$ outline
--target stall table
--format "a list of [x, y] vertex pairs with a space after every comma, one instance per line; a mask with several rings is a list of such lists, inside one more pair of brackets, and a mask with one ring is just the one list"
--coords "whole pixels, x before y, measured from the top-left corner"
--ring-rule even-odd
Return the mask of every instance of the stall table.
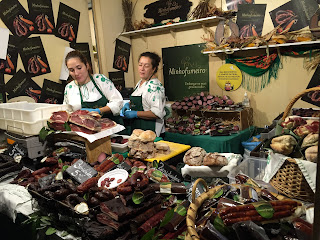
[[251, 126], [251, 127], [233, 134], [229, 136], [220, 136], [200, 135], [194, 136], [189, 134], [185, 134], [166, 132], [165, 135], [164, 140], [183, 144], [190, 145], [193, 147], [200, 147], [204, 149], [208, 152], [232, 153], [244, 154], [244, 149], [241, 143], [243, 141], [245, 141], [250, 138], [256, 127]]

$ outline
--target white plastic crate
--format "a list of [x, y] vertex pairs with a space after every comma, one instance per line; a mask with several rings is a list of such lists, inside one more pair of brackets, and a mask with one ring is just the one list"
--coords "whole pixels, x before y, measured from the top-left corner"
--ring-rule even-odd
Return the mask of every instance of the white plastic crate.
[[[113, 143], [111, 142], [112, 151], [118, 153], [123, 153], [129, 151], [128, 142], [124, 143], [125, 144]], [[112, 138], [117, 136], [121, 136], [125, 139], [129, 139], [131, 137], [127, 135], [122, 135], [114, 134], [110, 136]]]
[[0, 119], [4, 119], [9, 120], [9, 119], [17, 121], [30, 122], [36, 122], [40, 120], [46, 120], [50, 118], [53, 112], [64, 110], [68, 110], [68, 105], [58, 104], [35, 103], [23, 102], [15, 102], [11, 103], [6, 103], [0, 104]]
[[249, 156], [251, 157], [246, 158], [236, 167], [230, 171], [227, 177], [229, 178], [229, 183], [234, 183], [235, 181], [235, 177], [238, 173], [242, 173], [256, 180], [262, 180], [264, 176], [266, 165], [267, 167], [267, 159], [263, 158], [259, 158], [253, 157]]
[[25, 136], [34, 135], [38, 135], [42, 127], [47, 126], [47, 119], [34, 122], [16, 121], [17, 120], [5, 119], [1, 119], [0, 117], [0, 129], [3, 129], [9, 132], [17, 133]]

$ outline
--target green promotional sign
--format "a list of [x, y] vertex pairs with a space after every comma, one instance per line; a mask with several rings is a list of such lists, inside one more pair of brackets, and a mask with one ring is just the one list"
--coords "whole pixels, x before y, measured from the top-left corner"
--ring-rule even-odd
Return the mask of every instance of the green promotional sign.
[[207, 92], [209, 91], [209, 59], [208, 55], [202, 54], [200, 50], [204, 49], [204, 44], [194, 44], [192, 45], [180, 46], [176, 47], [164, 48], [162, 49], [162, 53], [164, 68], [163, 66], [164, 83], [166, 95], [170, 101], [181, 100], [185, 97], [197, 94], [202, 91]]

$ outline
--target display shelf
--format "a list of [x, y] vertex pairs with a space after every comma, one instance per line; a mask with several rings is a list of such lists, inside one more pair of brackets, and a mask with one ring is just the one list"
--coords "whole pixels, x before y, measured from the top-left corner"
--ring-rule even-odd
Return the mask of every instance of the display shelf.
[[306, 41], [302, 42], [286, 43], [282, 44], [266, 45], [255, 47], [233, 48], [235, 49], [225, 49], [213, 51], [204, 51], [203, 54], [204, 54], [228, 53], [226, 54], [232, 53], [238, 51], [251, 50], [264, 49], [268, 47], [271, 48], [282, 47], [299, 46], [312, 45], [316, 44], [320, 44], [320, 40], [316, 40], [318, 41]]
[[224, 19], [226, 19], [222, 17], [214, 16], [213, 17], [209, 17], [200, 19], [193, 20], [165, 25], [154, 27], [143, 29], [133, 31], [125, 32], [121, 33], [121, 36], [129, 37], [138, 35], [142, 35], [150, 33], [155, 33], [167, 30], [170, 30], [184, 28], [192, 26], [201, 25], [217, 22]]

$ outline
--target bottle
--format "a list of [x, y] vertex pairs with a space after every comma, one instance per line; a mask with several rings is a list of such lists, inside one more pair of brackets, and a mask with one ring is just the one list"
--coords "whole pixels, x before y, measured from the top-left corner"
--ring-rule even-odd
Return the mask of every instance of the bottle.
[[244, 97], [242, 103], [243, 107], [250, 107], [250, 101], [248, 97], [247, 92], [245, 92]]

